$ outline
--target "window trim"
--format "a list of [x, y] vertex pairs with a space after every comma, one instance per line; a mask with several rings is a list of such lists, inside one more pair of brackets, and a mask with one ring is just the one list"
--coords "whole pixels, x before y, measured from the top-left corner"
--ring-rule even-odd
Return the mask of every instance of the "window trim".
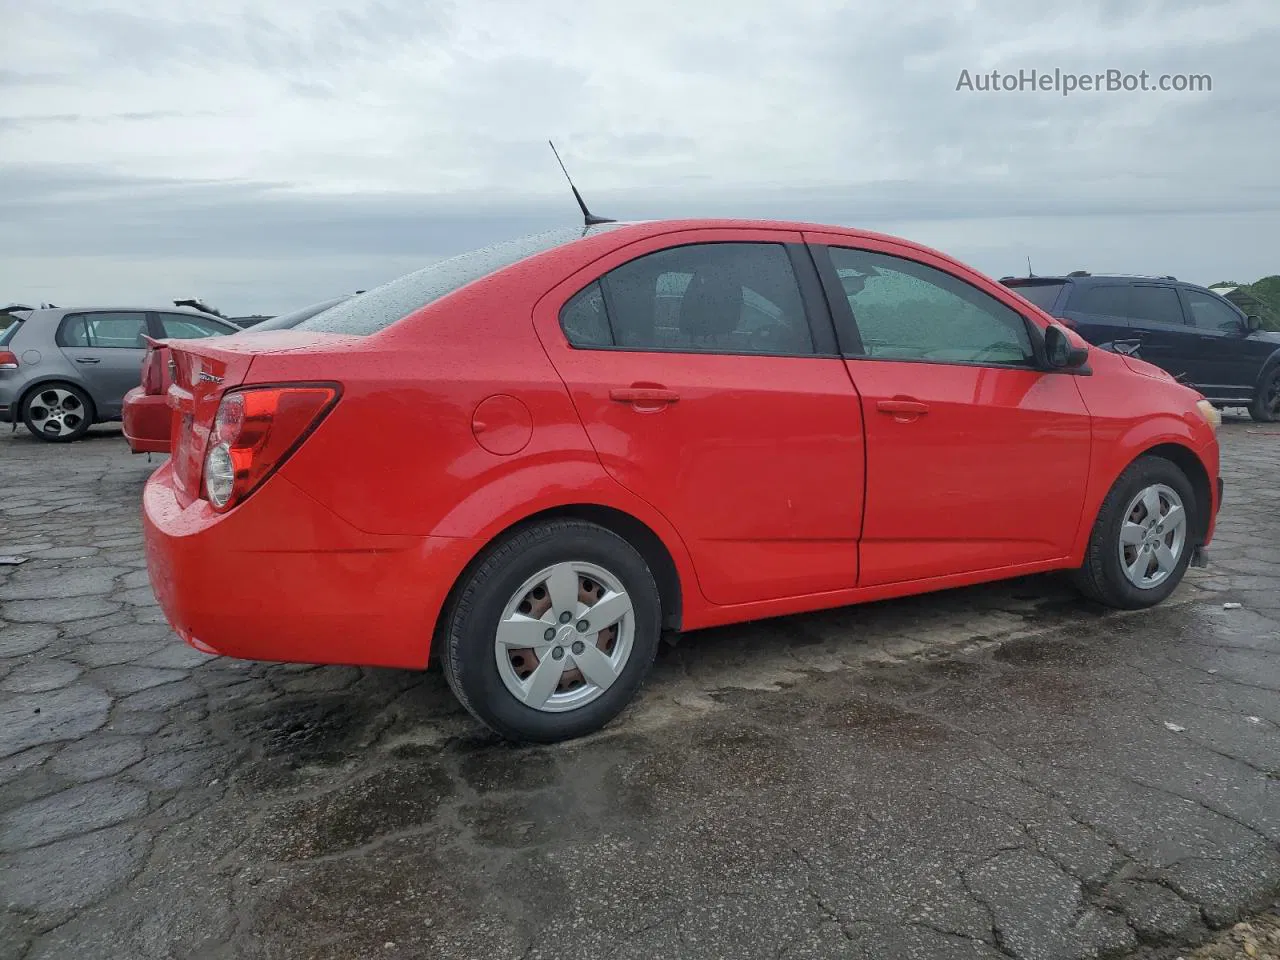
[[110, 350], [125, 349], [146, 349], [138, 347], [121, 347], [97, 345], [74, 345], [66, 343], [66, 331], [73, 320], [104, 314], [134, 314], [142, 317], [143, 323], [143, 330], [146, 335], [154, 335], [150, 312], [138, 310], [79, 310], [65, 313], [60, 320], [54, 338], [55, 344], [62, 349], [106, 349]]
[[[1088, 367], [1061, 372], [1049, 367], [1044, 352], [1043, 331], [1021, 311], [951, 270], [895, 251], [881, 250], [872, 247], [824, 242], [814, 242], [809, 244], [818, 268], [841, 346], [841, 355], [847, 360], [934, 364], [1005, 370], [1030, 370], [1038, 372], [1054, 372], [1083, 373]], [[981, 361], [899, 357], [875, 357], [867, 354], [852, 308], [844, 291], [831, 255], [831, 247], [884, 256], [906, 261], [944, 274], [1005, 307], [1022, 321], [1033, 355], [1026, 363], [996, 363]]]
[[[773, 357], [803, 359], [838, 359], [837, 337], [811, 254], [802, 249], [807, 244], [786, 240], [717, 238], [704, 240], [693, 239], [645, 251], [612, 266], [588, 280], [565, 297], [556, 310], [556, 324], [568, 349], [583, 351], [600, 351], [639, 354], [671, 354], [691, 356]], [[563, 312], [571, 301], [594, 283], [599, 283], [611, 338], [616, 341], [613, 317], [615, 312], [610, 286], [602, 281], [612, 272], [645, 257], [692, 246], [707, 246], [712, 244], [765, 245], [782, 247], [790, 264], [813, 348], [812, 352], [800, 353], [748, 352], [731, 350], [691, 349], [680, 347], [638, 347], [627, 345], [577, 345], [570, 340], [563, 324]]]

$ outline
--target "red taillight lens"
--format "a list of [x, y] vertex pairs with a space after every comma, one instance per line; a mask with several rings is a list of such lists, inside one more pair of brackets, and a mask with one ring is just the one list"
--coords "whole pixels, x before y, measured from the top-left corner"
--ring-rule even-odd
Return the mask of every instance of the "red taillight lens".
[[204, 486], [207, 499], [217, 510], [226, 510], [243, 500], [288, 458], [336, 402], [339, 392], [336, 385], [298, 385], [247, 388], [230, 391], [222, 397], [209, 438], [204, 470]]
[[141, 373], [141, 384], [145, 393], [149, 395], [159, 395], [162, 391], [161, 367], [159, 353], [152, 347], [144, 357]]
[[18, 358], [12, 351], [0, 351], [0, 369], [18, 369]]

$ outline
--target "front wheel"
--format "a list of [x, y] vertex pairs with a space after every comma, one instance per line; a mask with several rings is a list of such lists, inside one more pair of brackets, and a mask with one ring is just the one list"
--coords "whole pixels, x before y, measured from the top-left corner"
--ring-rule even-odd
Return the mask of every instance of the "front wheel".
[[1271, 422], [1280, 421], [1280, 363], [1263, 377], [1256, 396], [1249, 408], [1250, 415], [1257, 422]]
[[1158, 604], [1170, 595], [1184, 576], [1193, 549], [1197, 505], [1191, 483], [1175, 464], [1157, 456], [1144, 456], [1129, 466], [1112, 487], [1099, 512], [1088, 545], [1083, 566], [1075, 574], [1076, 584], [1087, 597], [1118, 609], [1140, 609]]
[[81, 438], [93, 423], [94, 416], [91, 399], [78, 387], [65, 383], [52, 383], [37, 387], [26, 396], [22, 404], [21, 413], [24, 424], [31, 433], [42, 440], [50, 442], [69, 442]]
[[448, 683], [460, 702], [479, 720], [509, 740], [555, 743], [595, 731], [613, 719], [632, 699], [651, 667], [659, 642], [661, 619], [659, 591], [644, 558], [625, 540], [603, 527], [576, 520], [558, 520], [533, 525], [494, 545], [462, 583], [445, 621], [443, 668]]

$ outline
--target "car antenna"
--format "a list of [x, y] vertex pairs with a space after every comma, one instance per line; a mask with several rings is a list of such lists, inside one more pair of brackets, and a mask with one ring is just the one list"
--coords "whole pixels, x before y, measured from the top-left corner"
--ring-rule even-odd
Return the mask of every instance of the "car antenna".
[[1028, 278], [1034, 278], [1035, 275], [1032, 271], [1031, 263], [1029, 255], [1025, 258], [1027, 259], [1028, 274]]
[[584, 217], [585, 226], [589, 227], [600, 224], [616, 222], [615, 220], [594, 215], [589, 211], [582, 197], [570, 177], [552, 141], [549, 138], [548, 142], [570, 186], [577, 203], [581, 210]]

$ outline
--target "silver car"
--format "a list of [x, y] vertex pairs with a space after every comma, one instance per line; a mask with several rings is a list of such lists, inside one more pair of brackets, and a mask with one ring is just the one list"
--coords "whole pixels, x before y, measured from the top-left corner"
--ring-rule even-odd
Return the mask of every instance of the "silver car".
[[90, 308], [51, 308], [14, 312], [15, 321], [0, 331], [0, 422], [24, 423], [30, 432], [45, 441], [64, 442], [81, 438], [93, 423], [120, 419], [124, 395], [140, 383], [142, 361], [147, 347], [144, 337], [191, 339], [238, 333], [240, 328], [217, 317], [186, 308], [94, 307]]

